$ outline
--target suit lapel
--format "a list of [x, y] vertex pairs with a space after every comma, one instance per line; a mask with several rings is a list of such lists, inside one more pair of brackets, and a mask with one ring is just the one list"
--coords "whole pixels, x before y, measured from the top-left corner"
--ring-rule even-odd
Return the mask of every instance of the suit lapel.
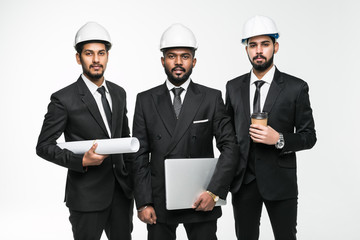
[[240, 89], [241, 97], [241, 101], [243, 105], [244, 112], [244, 116], [246, 116], [248, 122], [250, 123], [250, 85], [250, 73], [246, 75], [246, 76], [241, 83]]
[[179, 117], [177, 121], [175, 119], [176, 125], [170, 144], [168, 148], [167, 153], [171, 152], [191, 125], [196, 114], [205, 96], [205, 94], [200, 92], [196, 85], [191, 81], [187, 90], [183, 104], [181, 110]]
[[280, 71], [276, 68], [275, 71], [274, 78], [270, 86], [265, 103], [264, 102], [263, 112], [270, 112], [279, 94], [282, 90], [284, 86], [284, 82], [282, 78], [281, 77]]
[[112, 117], [111, 130], [111, 134], [113, 138], [116, 130], [117, 124], [116, 120], [118, 119], [119, 114], [119, 110], [122, 109], [119, 105], [121, 102], [120, 95], [115, 93], [113, 87], [112, 89], [112, 85], [107, 81], [106, 80], [106, 84], [110, 94], [112, 101]]
[[96, 102], [93, 96], [84, 82], [80, 76], [77, 82], [79, 93], [83, 102], [84, 102], [88, 109], [91, 114], [96, 121], [106, 134], [107, 136], [108, 134], [105, 125], [103, 121]]
[[152, 96], [154, 100], [155, 105], [164, 125], [171, 136], [173, 135], [173, 132], [176, 125], [176, 118], [171, 102], [171, 98], [168, 90], [166, 86], [166, 84], [163, 84], [158, 92], [152, 94]]

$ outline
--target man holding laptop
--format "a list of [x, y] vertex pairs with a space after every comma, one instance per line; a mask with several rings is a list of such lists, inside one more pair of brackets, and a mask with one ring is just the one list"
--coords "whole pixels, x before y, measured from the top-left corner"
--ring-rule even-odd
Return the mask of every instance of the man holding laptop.
[[[194, 35], [191, 30], [180, 24], [174, 24], [167, 29], [162, 36], [159, 49], [164, 53], [161, 61], [167, 76], [166, 83], [138, 94], [136, 104], [133, 125], [133, 136], [138, 138], [140, 142], [140, 150], [134, 156], [133, 170], [135, 198], [138, 211], [138, 217], [147, 224], [149, 240], [162, 239], [167, 240], [176, 239], [176, 229], [179, 223], [183, 223], [189, 239], [194, 240], [211, 240], [216, 239], [216, 229], [217, 219], [222, 215], [220, 207], [214, 207], [219, 198], [225, 199], [237, 165], [237, 150], [234, 132], [230, 119], [226, 113], [220, 90], [215, 90], [195, 83], [189, 78], [196, 63], [195, 52], [197, 48], [197, 43]], [[207, 187], [188, 209], [170, 210], [166, 209], [165, 176], [164, 163], [166, 159], [193, 158], [213, 158], [213, 137], [216, 138], [217, 147], [221, 153], [213, 174]], [[180, 191], [186, 191], [186, 185]]]

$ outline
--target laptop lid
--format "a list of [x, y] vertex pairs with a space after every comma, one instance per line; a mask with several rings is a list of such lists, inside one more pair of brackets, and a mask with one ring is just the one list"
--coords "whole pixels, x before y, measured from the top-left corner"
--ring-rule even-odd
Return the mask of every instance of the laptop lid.
[[[183, 209], [191, 208], [193, 204], [201, 193], [205, 191], [210, 181], [215, 169], [218, 159], [216, 158], [185, 158], [181, 159], [165, 159], [165, 178], [166, 200], [166, 207], [168, 210]], [[226, 204], [226, 200], [221, 199], [215, 204], [217, 206]]]

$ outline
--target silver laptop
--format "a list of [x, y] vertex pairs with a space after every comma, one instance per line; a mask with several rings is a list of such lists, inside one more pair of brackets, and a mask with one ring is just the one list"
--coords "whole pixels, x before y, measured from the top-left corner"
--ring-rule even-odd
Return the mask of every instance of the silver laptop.
[[[218, 159], [216, 158], [186, 158], [182, 159], [165, 159], [165, 177], [166, 199], [166, 207], [168, 210], [183, 209], [191, 208], [193, 204], [201, 193], [205, 191], [210, 181], [215, 169]], [[217, 206], [226, 204], [226, 200], [220, 199], [219, 200], [216, 205]]]

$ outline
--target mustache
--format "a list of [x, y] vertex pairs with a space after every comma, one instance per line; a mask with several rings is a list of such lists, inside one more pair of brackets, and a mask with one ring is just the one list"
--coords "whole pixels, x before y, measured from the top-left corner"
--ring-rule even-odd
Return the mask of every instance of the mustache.
[[175, 66], [177, 67], [172, 68], [171, 72], [172, 70], [172, 72], [178, 70], [176, 69], [180, 69], [185, 72], [185, 69], [184, 68], [180, 66]]
[[258, 54], [260, 55], [256, 55], [253, 59], [254, 62], [257, 58], [261, 58], [265, 60], [266, 60], [266, 57], [262, 56], [264, 55]]
[[96, 67], [100, 67], [103, 68], [103, 65], [99, 64], [94, 64], [90, 65], [90, 68]]

